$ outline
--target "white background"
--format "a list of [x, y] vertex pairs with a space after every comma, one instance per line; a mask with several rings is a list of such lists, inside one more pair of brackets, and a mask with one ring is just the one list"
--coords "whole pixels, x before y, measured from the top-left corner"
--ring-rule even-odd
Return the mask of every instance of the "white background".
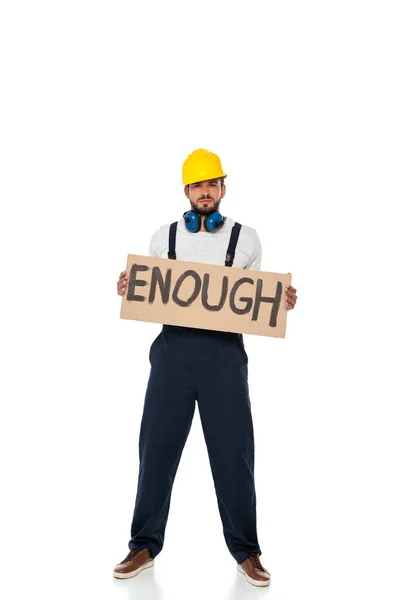
[[[398, 319], [399, 85], [399, 23], [395, 2], [218, 2], [5, 1], [0, 12], [1, 88], [1, 338], [2, 350], [0, 447], [2, 460], [1, 563], [3, 598], [198, 599], [238, 600], [266, 594], [275, 599], [399, 599], [399, 520]], [[253, 588], [238, 572], [225, 545], [207, 455], [197, 410], [174, 486], [164, 549], [152, 569], [129, 581], [114, 581], [111, 570], [127, 555], [138, 468], [138, 432], [149, 370], [148, 351], [161, 326], [120, 320], [116, 281], [129, 253], [146, 254], [153, 230], [180, 217], [188, 205], [181, 184], [181, 164], [189, 153], [200, 146], [219, 154], [228, 177], [222, 213], [257, 229], [263, 244], [263, 270], [292, 273], [299, 300], [289, 320], [286, 340], [245, 336], [255, 432], [258, 527], [263, 562], [273, 578], [269, 590]]]

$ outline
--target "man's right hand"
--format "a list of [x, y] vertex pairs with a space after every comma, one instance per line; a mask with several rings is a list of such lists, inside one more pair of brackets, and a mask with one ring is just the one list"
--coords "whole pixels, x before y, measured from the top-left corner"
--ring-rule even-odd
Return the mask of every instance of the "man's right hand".
[[120, 275], [117, 284], [117, 289], [118, 295], [123, 296], [125, 293], [128, 280], [127, 272], [123, 271]]

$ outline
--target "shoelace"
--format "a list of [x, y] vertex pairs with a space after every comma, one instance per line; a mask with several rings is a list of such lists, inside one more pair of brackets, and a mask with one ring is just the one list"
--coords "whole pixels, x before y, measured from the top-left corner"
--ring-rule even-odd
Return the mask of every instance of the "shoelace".
[[263, 571], [264, 570], [259, 559], [259, 557], [257, 554], [251, 553], [248, 557], [253, 567], [254, 567]]
[[122, 562], [121, 564], [133, 559], [137, 554], [137, 553], [141, 551], [138, 549], [132, 549], [127, 556]]

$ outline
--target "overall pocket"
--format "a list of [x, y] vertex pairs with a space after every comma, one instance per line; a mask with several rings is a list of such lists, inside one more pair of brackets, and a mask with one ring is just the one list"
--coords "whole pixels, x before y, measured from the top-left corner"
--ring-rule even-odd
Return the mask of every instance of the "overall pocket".
[[161, 337], [162, 333], [161, 331], [156, 338], [153, 341], [150, 347], [149, 354], [149, 362], [152, 363], [152, 356], [155, 348], [157, 344]]
[[248, 364], [248, 357], [245, 348], [242, 334], [239, 334], [238, 336], [239, 344], [242, 354], [244, 360], [246, 365]]

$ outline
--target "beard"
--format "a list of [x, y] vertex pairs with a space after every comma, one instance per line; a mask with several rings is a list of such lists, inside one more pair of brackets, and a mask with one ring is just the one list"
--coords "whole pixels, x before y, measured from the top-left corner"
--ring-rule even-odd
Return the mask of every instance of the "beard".
[[220, 200], [216, 201], [213, 200], [212, 204], [210, 206], [206, 206], [198, 205], [192, 201], [190, 199], [190, 202], [192, 209], [196, 212], [201, 215], [207, 215], [213, 212], [213, 211], [217, 211], [219, 210]]

